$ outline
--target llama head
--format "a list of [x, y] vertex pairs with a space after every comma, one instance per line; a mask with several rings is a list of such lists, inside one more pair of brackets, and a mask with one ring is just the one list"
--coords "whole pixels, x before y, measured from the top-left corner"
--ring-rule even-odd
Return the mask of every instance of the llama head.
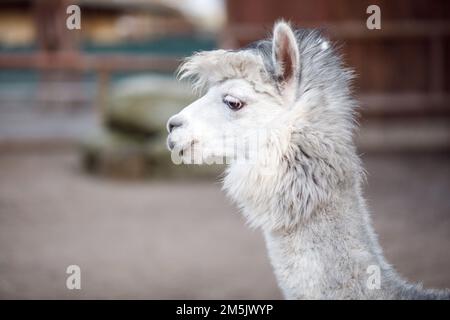
[[227, 157], [247, 160], [248, 151], [253, 161], [241, 163], [232, 160], [224, 180], [224, 186], [230, 196], [239, 204], [254, 226], [264, 226], [272, 229], [287, 228], [297, 224], [304, 217], [309, 216], [319, 204], [324, 202], [335, 186], [341, 186], [346, 173], [352, 171], [351, 166], [359, 169], [352, 142], [354, 101], [348, 86], [353, 74], [342, 66], [341, 59], [326, 39], [316, 30], [299, 29], [294, 32], [286, 22], [275, 23], [272, 39], [260, 41], [248, 48], [237, 51], [218, 50], [198, 53], [187, 59], [180, 69], [181, 78], [191, 78], [195, 89], [205, 92], [203, 96], [169, 119], [167, 126], [169, 132], [168, 147], [185, 162], [199, 161], [206, 162], [211, 159]]
[[169, 119], [167, 126], [169, 132], [168, 147], [189, 162], [193, 154], [200, 157], [200, 161], [225, 157], [242, 158], [252, 151], [257, 151], [265, 146], [271, 133], [285, 131], [287, 115], [296, 99], [299, 82], [300, 67], [299, 46], [293, 30], [283, 21], [275, 26], [273, 39], [269, 47], [252, 48], [236, 51], [218, 50], [198, 53], [187, 59], [180, 69], [180, 78], [191, 78], [195, 89], [206, 92], [203, 96]]

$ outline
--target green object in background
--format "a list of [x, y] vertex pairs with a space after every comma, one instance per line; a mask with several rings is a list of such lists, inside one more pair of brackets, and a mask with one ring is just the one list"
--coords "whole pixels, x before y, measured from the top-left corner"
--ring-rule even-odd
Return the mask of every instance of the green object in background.
[[90, 173], [108, 177], [132, 179], [147, 178], [217, 178], [220, 174], [223, 168], [219, 165], [176, 165], [172, 162], [170, 153], [165, 146], [166, 135], [161, 135], [145, 138], [131, 134], [123, 133], [119, 131], [106, 128], [99, 128], [101, 129], [84, 140], [81, 145], [81, 152], [83, 167]]
[[153, 54], [157, 55], [182, 56], [190, 56], [194, 51], [210, 50], [215, 49], [217, 44], [215, 36], [193, 35], [185, 34], [187, 35], [180, 35], [166, 36], [146, 41], [133, 41], [123, 42], [116, 44], [112, 44], [102, 45], [97, 43], [85, 42], [82, 45], [82, 51], [86, 53], [95, 54], [99, 53], [102, 54], [106, 53], [123, 54], [138, 54], [149, 55]]
[[177, 165], [173, 164], [166, 146], [167, 133], [165, 128], [168, 118], [179, 111], [195, 99], [191, 92], [190, 88], [170, 77], [147, 75], [127, 78], [120, 81], [112, 88], [108, 106], [105, 111], [105, 125], [96, 132], [85, 139], [81, 145], [84, 166], [89, 172], [112, 177], [129, 178], [156, 177], [160, 178], [175, 177], [217, 177], [223, 168], [219, 165]]
[[115, 127], [139, 131], [145, 134], [153, 134], [165, 131], [165, 125], [169, 117], [178, 112], [184, 107], [192, 102], [195, 98], [191, 93], [191, 89], [170, 77], [158, 76], [135, 76], [118, 82], [117, 84], [113, 86], [110, 102], [107, 108], [105, 116], [107, 123]]

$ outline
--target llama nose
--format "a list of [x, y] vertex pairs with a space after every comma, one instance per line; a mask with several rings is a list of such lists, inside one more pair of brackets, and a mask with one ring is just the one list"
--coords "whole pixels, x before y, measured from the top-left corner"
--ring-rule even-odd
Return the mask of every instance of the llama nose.
[[168, 138], [167, 142], [167, 146], [170, 151], [172, 151], [174, 149], [175, 145], [174, 141], [169, 138]]
[[175, 128], [180, 127], [183, 125], [183, 122], [181, 118], [176, 116], [174, 116], [170, 118], [167, 124], [167, 129], [170, 134]]

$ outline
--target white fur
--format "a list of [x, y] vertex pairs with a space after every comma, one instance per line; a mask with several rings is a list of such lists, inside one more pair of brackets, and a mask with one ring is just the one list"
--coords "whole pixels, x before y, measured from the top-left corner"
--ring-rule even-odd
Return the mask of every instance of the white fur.
[[[361, 189], [363, 170], [355, 149], [352, 136], [354, 127], [353, 115], [356, 104], [350, 93], [351, 72], [345, 69], [330, 44], [314, 31], [297, 30], [295, 34], [287, 23], [281, 22], [275, 25], [273, 40], [259, 42], [255, 48], [236, 52], [221, 50], [199, 53], [188, 59], [181, 68], [182, 77], [193, 78], [195, 87], [206, 91], [205, 95], [169, 120], [183, 122], [168, 137], [175, 146], [188, 146], [194, 144], [204, 159], [224, 155], [226, 151], [219, 142], [225, 134], [236, 140], [253, 135], [263, 128], [268, 133], [258, 145], [260, 150], [258, 162], [230, 163], [224, 179], [224, 189], [239, 207], [251, 226], [260, 228], [264, 233], [270, 258], [279, 284], [287, 299], [398, 299], [449, 298], [449, 293], [421, 289], [402, 280], [384, 258], [372, 227]], [[368, 266], [377, 265], [381, 272], [381, 289], [371, 289], [368, 285]], [[222, 101], [223, 95], [231, 95], [245, 101], [245, 107], [238, 111], [231, 111]]]

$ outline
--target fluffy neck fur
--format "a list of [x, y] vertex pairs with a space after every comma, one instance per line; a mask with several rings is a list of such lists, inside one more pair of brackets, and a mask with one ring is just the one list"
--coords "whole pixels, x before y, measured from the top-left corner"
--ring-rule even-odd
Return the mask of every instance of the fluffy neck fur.
[[[256, 164], [248, 165], [236, 164], [229, 167], [224, 182], [224, 187], [229, 195], [239, 206], [251, 225], [263, 229], [269, 254], [280, 287], [286, 299], [398, 299], [449, 298], [449, 293], [421, 289], [421, 287], [408, 284], [400, 278], [384, 258], [372, 227], [369, 215], [361, 192], [362, 169], [353, 145], [346, 142], [333, 141], [333, 137], [325, 137], [309, 126], [295, 128], [290, 134], [289, 143], [283, 146], [281, 142], [287, 138], [278, 132], [267, 146], [267, 156], [271, 155], [270, 168]], [[368, 271], [369, 266], [377, 266], [380, 270], [380, 289], [372, 289], [367, 285], [370, 275]]]

